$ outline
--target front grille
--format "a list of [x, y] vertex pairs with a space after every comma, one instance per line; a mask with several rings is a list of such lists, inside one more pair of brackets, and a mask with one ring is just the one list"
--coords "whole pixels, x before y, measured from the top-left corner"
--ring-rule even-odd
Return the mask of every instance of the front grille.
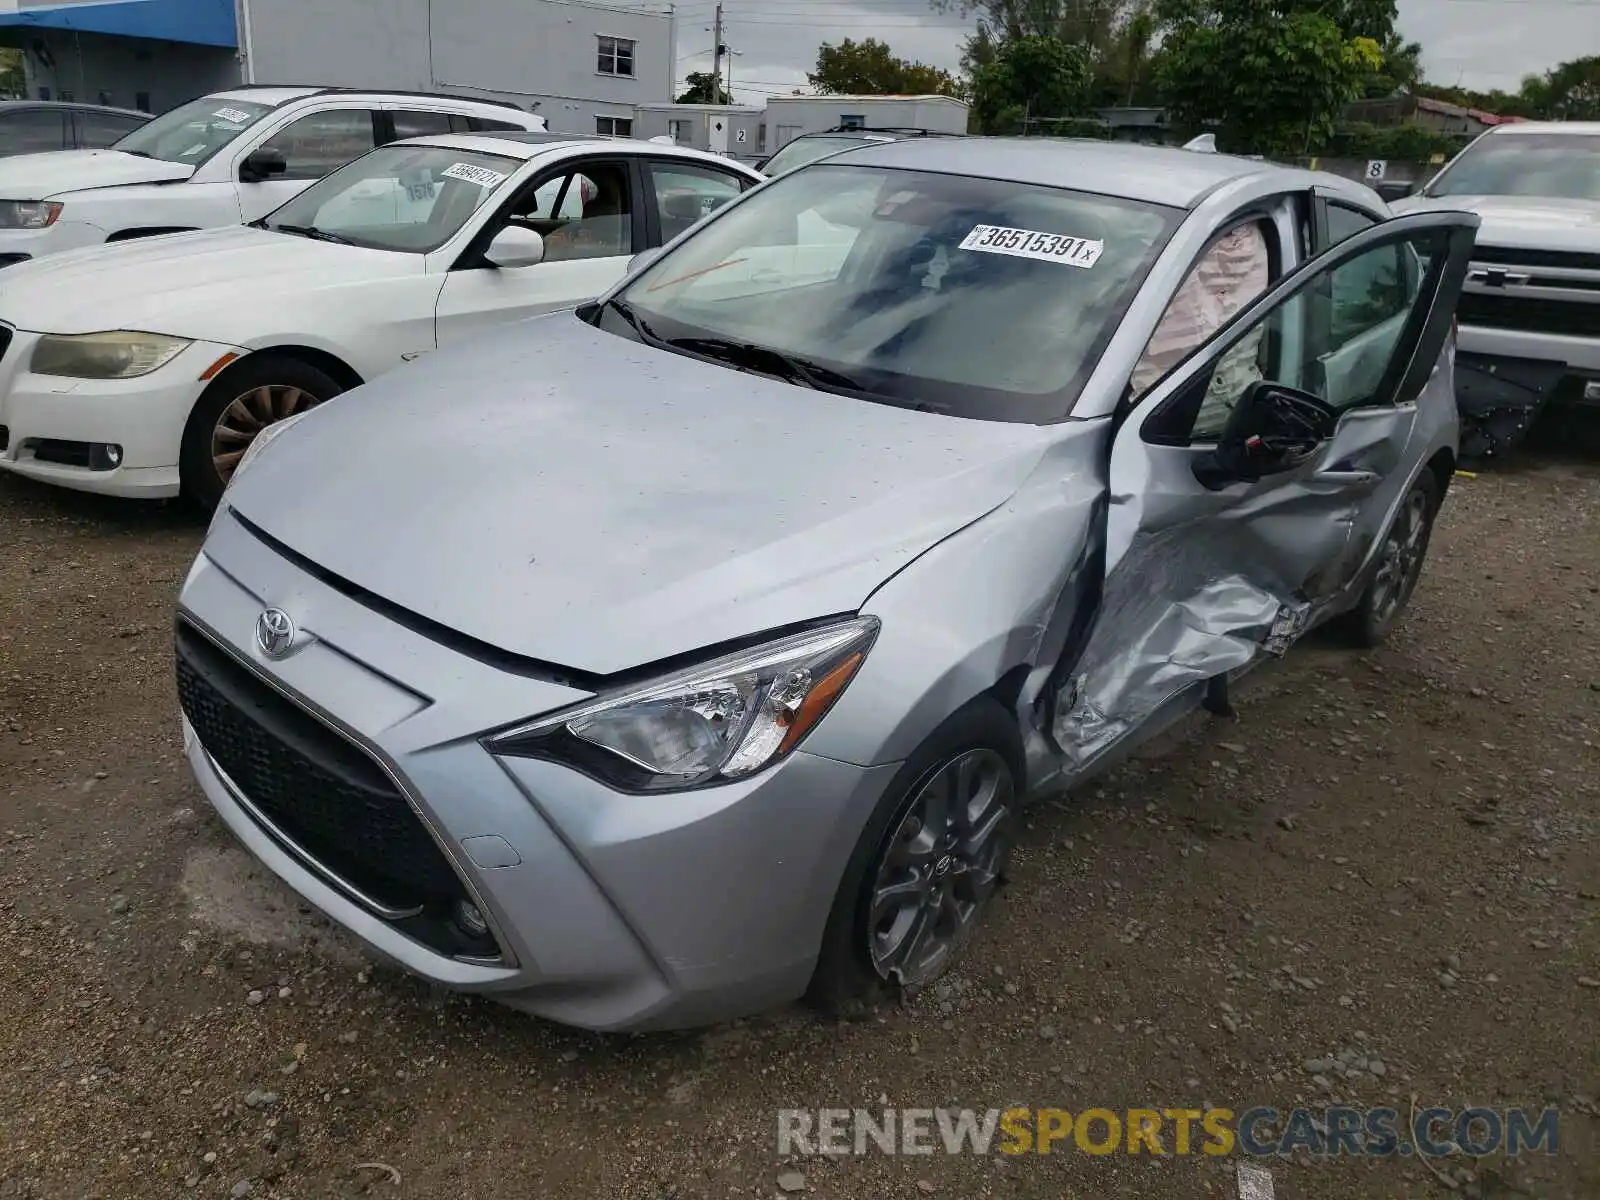
[[1477, 292], [1463, 292], [1459, 298], [1456, 315], [1461, 324], [1544, 333], [1600, 338], [1600, 303], [1553, 300], [1526, 296], [1500, 296]]
[[452, 902], [467, 899], [465, 889], [440, 849], [387, 774], [365, 752], [271, 688], [188, 625], [180, 621], [175, 640], [179, 701], [202, 747], [256, 808], [300, 849], [370, 897], [394, 909], [447, 908]]
[[1549, 267], [1600, 270], [1600, 253], [1588, 252], [1521, 249], [1491, 246], [1480, 243], [1473, 248], [1472, 259], [1474, 263], [1489, 263], [1528, 267]]

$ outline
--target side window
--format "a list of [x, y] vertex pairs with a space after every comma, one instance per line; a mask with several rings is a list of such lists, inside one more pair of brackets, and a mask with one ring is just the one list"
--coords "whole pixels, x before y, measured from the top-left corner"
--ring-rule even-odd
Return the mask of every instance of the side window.
[[290, 180], [316, 180], [375, 147], [374, 114], [368, 110], [341, 109], [308, 114], [271, 137], [261, 146], [283, 152], [287, 165], [287, 172], [274, 178]]
[[1225, 232], [1201, 257], [1174, 295], [1131, 376], [1132, 399], [1137, 399], [1250, 303], [1266, 291], [1272, 278], [1271, 227], [1264, 221], [1251, 219]]
[[59, 110], [24, 110], [0, 116], [0, 154], [10, 155], [61, 150], [67, 145], [65, 120]]
[[448, 133], [452, 131], [452, 119], [450, 114], [438, 112], [403, 110], [397, 110], [390, 113], [393, 124], [395, 140]]
[[[1200, 392], [1187, 398], [1191, 406], [1199, 398], [1187, 440], [1206, 444], [1219, 439], [1240, 396], [1250, 384], [1263, 379], [1315, 395], [1340, 411], [1389, 401], [1377, 392], [1402, 346], [1400, 341], [1418, 301], [1427, 266], [1444, 252], [1445, 237], [1432, 233], [1397, 242], [1380, 243], [1354, 258], [1311, 276], [1289, 297], [1269, 311], [1217, 361]], [[1353, 311], [1341, 312], [1339, 298], [1362, 295], [1375, 288], [1378, 294], [1358, 319]]]
[[712, 168], [693, 165], [654, 163], [648, 167], [660, 219], [662, 242], [668, 241], [740, 194], [745, 185], [741, 178]]
[[632, 119], [608, 116], [596, 116], [596, 133], [601, 136], [618, 137], [630, 137], [632, 133]]
[[628, 170], [624, 164], [584, 163], [580, 170], [570, 170], [544, 178], [514, 201], [505, 221], [519, 224], [541, 234], [545, 240], [545, 261], [563, 261], [633, 254], [633, 201]]
[[102, 148], [110, 146], [143, 124], [139, 119], [89, 111], [78, 112], [78, 122], [80, 134], [80, 145], [86, 148]]
[[1376, 219], [1355, 209], [1334, 203], [1326, 205], [1328, 245], [1324, 249], [1338, 244], [1378, 223]]
[[474, 131], [525, 131], [524, 126], [511, 122], [497, 120], [475, 116], [466, 117], [468, 128]]

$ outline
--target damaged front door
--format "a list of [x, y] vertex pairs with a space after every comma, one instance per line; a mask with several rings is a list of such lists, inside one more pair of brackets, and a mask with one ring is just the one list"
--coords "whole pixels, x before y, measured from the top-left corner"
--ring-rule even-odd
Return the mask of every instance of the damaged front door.
[[1105, 577], [1095, 626], [1076, 664], [1059, 673], [1051, 732], [1073, 775], [1080, 773], [1117, 747], [1153, 732], [1198, 704], [1209, 682], [1245, 668], [1263, 653], [1282, 654], [1350, 583], [1362, 557], [1351, 535], [1402, 493], [1421, 466], [1422, 447], [1410, 446], [1416, 400], [1442, 350], [1479, 221], [1469, 213], [1432, 213], [1391, 220], [1349, 239], [1292, 273], [1152, 391], [1118, 428], [1111, 453], [1105, 539]]

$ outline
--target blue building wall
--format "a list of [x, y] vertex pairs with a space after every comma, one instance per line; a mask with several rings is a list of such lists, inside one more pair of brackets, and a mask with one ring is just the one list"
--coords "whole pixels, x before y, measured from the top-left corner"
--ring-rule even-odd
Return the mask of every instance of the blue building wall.
[[238, 38], [234, 0], [67, 0], [49, 0], [35, 5], [23, 0], [18, 12], [0, 14], [0, 29], [89, 33], [148, 39], [232, 49], [237, 47]]

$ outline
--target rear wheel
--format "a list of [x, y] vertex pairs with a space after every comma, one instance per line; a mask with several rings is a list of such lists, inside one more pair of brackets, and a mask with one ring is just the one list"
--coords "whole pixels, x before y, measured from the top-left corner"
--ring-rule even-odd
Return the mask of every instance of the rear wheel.
[[1431, 470], [1425, 470], [1413, 484], [1386, 535], [1374, 574], [1356, 607], [1345, 618], [1346, 629], [1360, 646], [1375, 647], [1385, 639], [1406, 607], [1421, 576], [1439, 502], [1438, 484]]
[[334, 397], [344, 389], [324, 372], [296, 359], [270, 353], [251, 356], [218, 377], [202, 395], [191, 414], [184, 435], [180, 464], [183, 492], [206, 510], [214, 509], [245, 451], [263, 429]]
[[808, 998], [824, 1010], [844, 1017], [861, 1013], [898, 992], [920, 990], [943, 975], [958, 958], [1003, 879], [1016, 832], [1022, 751], [1014, 719], [995, 701], [986, 696], [953, 715], [901, 768], [863, 832], [837, 893]]

